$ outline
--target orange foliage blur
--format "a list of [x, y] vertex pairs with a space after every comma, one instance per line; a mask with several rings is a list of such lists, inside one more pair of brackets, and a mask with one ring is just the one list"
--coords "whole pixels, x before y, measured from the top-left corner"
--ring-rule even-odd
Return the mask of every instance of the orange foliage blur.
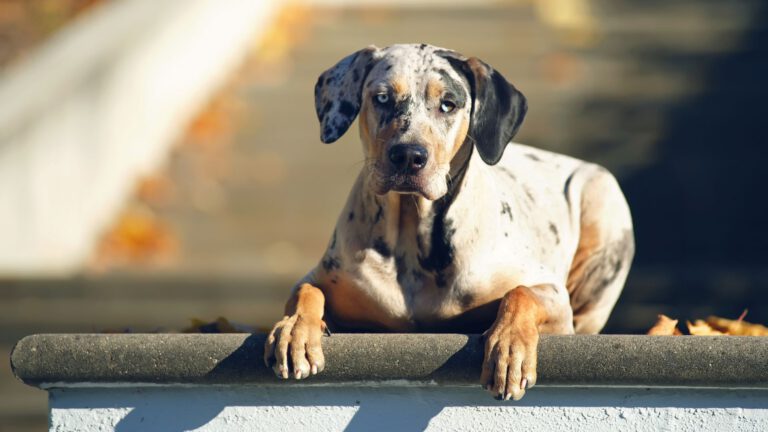
[[97, 266], [104, 266], [137, 262], [147, 263], [168, 261], [177, 255], [179, 247], [177, 239], [170, 227], [160, 219], [152, 210], [145, 206], [133, 204], [121, 214], [116, 222], [104, 236], [96, 254]]
[[0, 0], [0, 68], [12, 63], [24, 56], [38, 45], [72, 20], [102, 3], [104, 0]]

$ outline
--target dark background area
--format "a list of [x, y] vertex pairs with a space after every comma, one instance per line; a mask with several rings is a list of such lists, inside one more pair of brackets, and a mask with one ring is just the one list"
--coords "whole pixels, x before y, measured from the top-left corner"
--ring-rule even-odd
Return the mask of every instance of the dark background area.
[[612, 106], [630, 125], [633, 118], [648, 110], [661, 110], [666, 123], [655, 145], [657, 154], [654, 160], [620, 180], [634, 215], [637, 243], [635, 268], [618, 308], [606, 331], [636, 331], [636, 323], [622, 320], [622, 314], [630, 311], [634, 303], [658, 303], [660, 311], [686, 320], [711, 313], [736, 318], [744, 308], [749, 308], [748, 321], [768, 322], [768, 229], [766, 225], [766, 182], [764, 165], [768, 140], [765, 121], [768, 90], [768, 32], [766, 4], [754, 3], [739, 44], [727, 52], [690, 54], [661, 49], [645, 49], [634, 53], [641, 62], [670, 69], [701, 82], [698, 91], [669, 105], [653, 106], [636, 103]]

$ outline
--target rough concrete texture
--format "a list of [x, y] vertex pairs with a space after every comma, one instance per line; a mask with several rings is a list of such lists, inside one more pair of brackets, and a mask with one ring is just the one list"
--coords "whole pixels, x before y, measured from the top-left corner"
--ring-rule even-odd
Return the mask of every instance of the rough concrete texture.
[[[84, 386], [89, 383], [216, 384], [267, 384], [279, 381], [262, 362], [265, 335], [229, 334], [212, 335], [198, 334], [105, 334], [51, 335], [31, 335], [18, 342], [11, 355], [11, 365], [16, 376], [29, 385], [48, 387]], [[542, 336], [539, 348], [539, 385], [611, 386], [768, 388], [768, 337], [666, 337], [607, 335], [588, 336]], [[372, 382], [398, 380], [429, 382], [450, 385], [473, 385], [478, 382], [482, 356], [482, 339], [476, 335], [444, 334], [335, 334], [323, 340], [327, 363], [326, 370], [305, 382], [314, 383]]]
[[120, 431], [158, 432], [190, 430], [211, 432], [236, 431], [488, 431], [524, 430], [529, 431], [754, 431], [768, 431], [768, 391], [760, 390], [729, 391], [720, 389], [544, 388], [532, 390], [520, 402], [496, 401], [478, 387], [401, 387], [351, 386], [329, 387], [264, 386], [257, 389], [246, 386], [229, 387], [187, 387], [55, 389], [51, 391], [51, 431]]

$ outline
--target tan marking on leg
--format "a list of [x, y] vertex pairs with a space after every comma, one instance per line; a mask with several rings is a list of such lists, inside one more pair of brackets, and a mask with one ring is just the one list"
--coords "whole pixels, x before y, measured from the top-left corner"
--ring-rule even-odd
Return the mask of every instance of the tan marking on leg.
[[599, 229], [596, 223], [591, 223], [582, 225], [577, 249], [573, 259], [567, 280], [566, 286], [572, 298], [576, 295], [574, 292], [578, 286], [577, 282], [583, 279], [585, 271], [587, 267], [588, 258], [592, 255], [601, 244], [602, 240]]
[[481, 379], [481, 384], [498, 398], [506, 400], [512, 398], [519, 400], [524, 394], [526, 389], [536, 383], [537, 348], [539, 339], [538, 326], [547, 321], [547, 313], [528, 287], [520, 286], [505, 294], [501, 301], [496, 320], [487, 333]]
[[603, 169], [595, 173], [584, 185], [582, 190], [581, 205], [580, 234], [579, 243], [571, 265], [566, 285], [571, 298], [570, 302], [573, 309], [575, 330], [579, 333], [598, 333], [605, 324], [620, 294], [627, 276], [634, 253], [634, 245], [631, 216], [627, 204], [615, 179]]
[[302, 283], [296, 291], [295, 295], [287, 302], [285, 310], [285, 315], [291, 315], [299, 313], [320, 319], [322, 319], [324, 311], [325, 298], [321, 289], [307, 283]]
[[[323, 319], [325, 304], [325, 296], [320, 289], [308, 283], [303, 283], [295, 292], [287, 302], [283, 319], [276, 324], [270, 333], [265, 343], [264, 361], [267, 366], [272, 366], [277, 376], [286, 379], [292, 376], [297, 379], [305, 378], [320, 371], [324, 368], [324, 358], [322, 351], [320, 339], [325, 326]], [[292, 364], [293, 370], [289, 369]]]

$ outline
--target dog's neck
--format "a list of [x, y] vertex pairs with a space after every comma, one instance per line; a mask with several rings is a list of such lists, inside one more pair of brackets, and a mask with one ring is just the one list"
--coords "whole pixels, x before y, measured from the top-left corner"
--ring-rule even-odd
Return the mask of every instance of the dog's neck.
[[448, 180], [448, 191], [444, 196], [436, 200], [432, 201], [415, 194], [404, 194], [391, 191], [384, 195], [374, 195], [370, 198], [375, 199], [378, 215], [374, 217], [384, 224], [384, 240], [389, 247], [395, 249], [400, 241], [416, 241], [423, 254], [428, 254], [434, 241], [443, 241], [444, 233], [437, 232], [445, 228], [444, 219], [448, 210], [454, 203], [457, 196], [466, 180], [467, 169], [472, 159], [473, 153], [473, 147], [470, 142], [465, 142], [452, 160]]

